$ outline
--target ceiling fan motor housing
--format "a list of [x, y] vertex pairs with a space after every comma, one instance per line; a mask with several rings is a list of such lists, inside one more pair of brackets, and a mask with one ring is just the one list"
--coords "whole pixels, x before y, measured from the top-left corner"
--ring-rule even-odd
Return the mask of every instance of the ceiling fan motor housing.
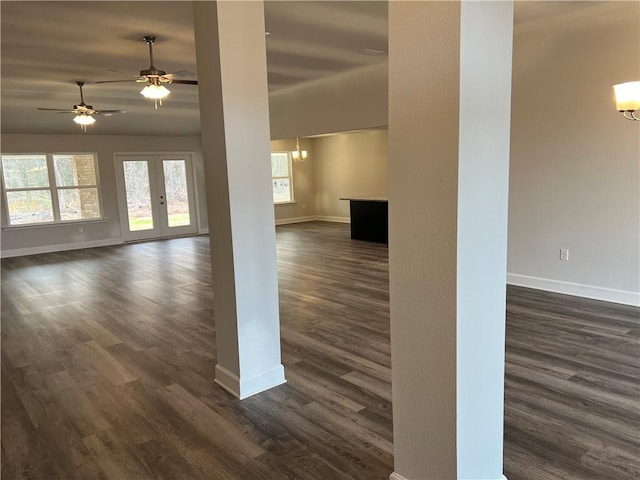
[[75, 105], [73, 107], [74, 110], [93, 110], [93, 106], [82, 103], [81, 104]]
[[160, 77], [166, 75], [166, 72], [161, 70], [155, 69], [155, 67], [145, 70], [141, 70], [140, 72], [140, 76], [155, 77]]

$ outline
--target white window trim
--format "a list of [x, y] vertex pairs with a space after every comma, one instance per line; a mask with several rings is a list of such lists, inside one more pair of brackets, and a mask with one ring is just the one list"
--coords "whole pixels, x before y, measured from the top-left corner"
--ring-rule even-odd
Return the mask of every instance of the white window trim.
[[295, 201], [294, 194], [293, 167], [291, 155], [291, 151], [274, 151], [270, 154], [286, 154], [288, 162], [288, 176], [272, 176], [272, 183], [274, 179], [289, 179], [290, 199], [285, 201], [276, 202], [275, 200], [273, 203], [275, 205], [284, 205], [298, 203]]
[[[1, 156], [27, 156], [29, 155], [40, 156], [44, 155], [46, 158], [49, 182], [49, 187], [12, 188], [7, 189], [4, 181], [3, 164], [0, 160], [0, 176], [2, 191], [3, 212], [2, 223], [2, 229], [15, 229], [56, 226], [79, 223], [99, 222], [105, 220], [102, 198], [102, 191], [99, 171], [98, 152], [1, 152]], [[7, 192], [20, 191], [29, 191], [31, 190], [47, 190], [51, 192], [51, 200], [54, 220], [49, 222], [29, 223], [12, 225], [10, 222], [9, 209], [7, 197]], [[57, 186], [55, 176], [55, 170], [53, 157], [59, 155], [93, 155], [96, 184], [92, 185], [70, 186]], [[60, 213], [58, 195], [58, 190], [66, 190], [79, 189], [82, 188], [96, 188], [100, 213], [100, 217], [84, 219], [61, 220]]]
[[111, 221], [111, 219], [107, 217], [100, 218], [83, 220], [75, 220], [63, 221], [56, 223], [37, 223], [25, 224], [11, 225], [0, 227], [4, 231], [30, 229], [37, 228], [48, 227], [63, 227], [72, 226], [75, 224], [80, 224], [85, 225], [91, 223], [91, 224], [96, 223], [107, 223]]

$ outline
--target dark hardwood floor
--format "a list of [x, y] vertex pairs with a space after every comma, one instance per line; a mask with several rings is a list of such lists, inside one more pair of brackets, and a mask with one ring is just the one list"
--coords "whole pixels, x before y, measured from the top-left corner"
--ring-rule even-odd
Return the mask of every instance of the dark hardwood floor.
[[[2, 479], [172, 479], [387, 479], [393, 469], [390, 377], [387, 246], [350, 240], [348, 225], [315, 223], [277, 227], [283, 361], [289, 383], [240, 402], [214, 384], [215, 346], [208, 241], [204, 236], [2, 260]], [[505, 472], [510, 480], [629, 480], [639, 478], [639, 309], [517, 288], [508, 288], [508, 304], [505, 449]]]
[[505, 470], [510, 480], [545, 480], [549, 479], [590, 480], [628, 480], [640, 478], [640, 309], [632, 307], [510, 286], [507, 298], [506, 368], [505, 391]]

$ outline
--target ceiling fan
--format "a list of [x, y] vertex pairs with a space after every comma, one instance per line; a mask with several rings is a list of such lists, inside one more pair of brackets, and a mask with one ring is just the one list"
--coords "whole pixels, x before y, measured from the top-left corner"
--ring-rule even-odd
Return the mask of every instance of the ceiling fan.
[[[94, 83], [108, 83], [129, 82], [133, 81], [147, 84], [140, 92], [145, 98], [154, 100], [156, 110], [159, 104], [162, 105], [162, 99], [166, 98], [170, 92], [163, 84], [169, 84], [173, 83], [178, 84], [198, 85], [198, 80], [185, 80], [175, 79], [174, 75], [181, 72], [166, 73], [166, 71], [157, 69], [154, 65], [153, 48], [153, 44], [155, 43], [156, 37], [152, 35], [146, 35], [141, 38], [147, 43], [149, 48], [150, 66], [146, 69], [141, 70], [135, 79], [127, 80], [115, 80], [99, 81]], [[110, 70], [115, 72], [122, 73], [115, 70]]]
[[73, 106], [73, 109], [38, 108], [38, 110], [53, 111], [60, 113], [72, 113], [77, 115], [73, 120], [78, 125], [86, 132], [86, 127], [95, 123], [96, 121], [93, 115], [110, 116], [119, 113], [127, 113], [123, 110], [95, 110], [92, 105], [89, 105], [84, 102], [83, 89], [85, 82], [81, 81], [77, 81], [76, 84], [80, 90], [80, 96], [81, 102], [78, 104]]

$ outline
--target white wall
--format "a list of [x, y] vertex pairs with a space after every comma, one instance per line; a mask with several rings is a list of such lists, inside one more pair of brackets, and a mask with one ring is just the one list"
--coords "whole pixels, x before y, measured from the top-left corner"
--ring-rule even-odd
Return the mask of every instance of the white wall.
[[[625, 121], [615, 110], [612, 91], [613, 84], [640, 79], [640, 4], [636, 2], [604, 2], [580, 18], [556, 16], [552, 21], [526, 26], [515, 34], [514, 49], [508, 269], [510, 282], [627, 303], [637, 303], [640, 289], [639, 273], [640, 231], [640, 122]], [[560, 248], [570, 249], [569, 262], [559, 261]], [[547, 8], [562, 7], [562, 2], [547, 3]]]
[[389, 76], [390, 80], [389, 131], [390, 172], [389, 181], [389, 265], [394, 444], [394, 479], [502, 479], [505, 312], [510, 101], [513, 12], [513, 2], [462, 2], [391, 2], [389, 6]]
[[342, 197], [388, 197], [388, 135], [386, 129], [338, 134], [313, 139], [313, 161], [315, 182], [316, 212], [321, 218], [349, 220], [349, 202], [338, 200]]
[[[315, 217], [316, 209], [314, 171], [315, 155], [313, 148], [313, 143], [311, 139], [299, 139], [301, 150], [306, 150], [308, 154], [308, 158], [303, 161], [297, 162], [292, 160], [292, 167], [294, 198], [294, 202], [287, 204], [282, 204], [274, 205], [275, 212], [276, 224], [285, 223], [296, 221], [309, 220]], [[290, 152], [296, 150], [296, 138], [271, 141], [271, 152]]]
[[457, 290], [456, 321], [457, 353], [456, 359], [457, 479], [503, 479], [503, 447], [505, 359], [505, 320], [507, 256], [509, 162], [512, 67], [513, 2], [503, 0], [479, 2], [462, 1], [461, 6], [460, 71], [460, 108], [458, 178], [457, 260], [456, 283]]
[[409, 480], [456, 479], [456, 402], [456, 293], [458, 141], [460, 2], [391, 2], [389, 6], [389, 70], [390, 74], [389, 137], [390, 164], [389, 179], [389, 270], [394, 456], [394, 473]]
[[83, 223], [83, 233], [79, 233], [77, 224], [7, 229], [2, 231], [1, 244], [3, 256], [19, 253], [50, 251], [72, 248], [120, 243], [121, 239], [115, 179], [114, 152], [152, 152], [172, 151], [195, 152], [194, 173], [196, 177], [198, 214], [201, 229], [207, 229], [205, 194], [202, 171], [201, 146], [199, 137], [141, 137], [80, 134], [76, 135], [46, 135], [2, 134], [2, 153], [96, 152], [98, 156], [104, 222]]

